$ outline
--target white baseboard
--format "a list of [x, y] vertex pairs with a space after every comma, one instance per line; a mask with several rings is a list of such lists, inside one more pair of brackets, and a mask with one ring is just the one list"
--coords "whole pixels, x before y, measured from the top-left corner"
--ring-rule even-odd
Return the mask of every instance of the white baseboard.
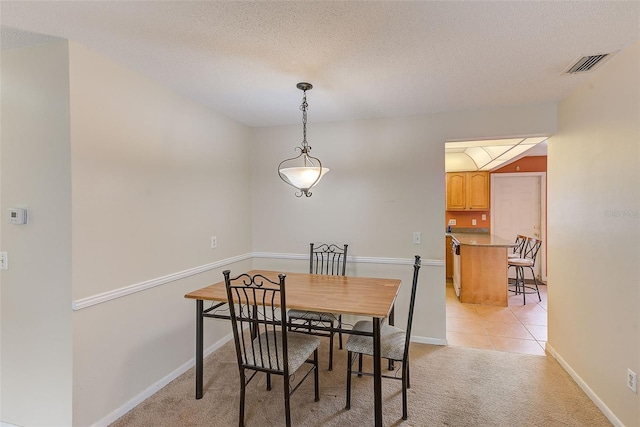
[[562, 367], [574, 380], [585, 393], [603, 413], [612, 424], [615, 427], [624, 427], [624, 425], [597, 395], [585, 382], [571, 367], [557, 352], [547, 341], [546, 346], [546, 351], [553, 357], [555, 358]]
[[[188, 361], [166, 376], [150, 386], [142, 392], [109, 414], [92, 425], [92, 427], [107, 427], [121, 417], [161, 389], [192, 367], [195, 366], [195, 357]], [[233, 334], [230, 333], [207, 348], [204, 352], [204, 357], [206, 357], [221, 347], [233, 338]], [[6, 427], [3, 423], [0, 427]], [[9, 424], [6, 425], [9, 427], [14, 427]]]
[[447, 345], [447, 340], [445, 339], [440, 339], [429, 337], [424, 337], [412, 335], [411, 340], [411, 342], [434, 345], [445, 346]]
[[[189, 369], [195, 365], [195, 357], [188, 361], [166, 376], [150, 386], [142, 392], [109, 414], [92, 425], [92, 427], [106, 427], [113, 423], [145, 400], [150, 397]], [[230, 333], [207, 348], [204, 352], [205, 358], [228, 342], [233, 338], [233, 334]], [[411, 340], [413, 342], [436, 345], [447, 345], [446, 340], [425, 337], [413, 336]], [[20, 427], [10, 424], [0, 423], [0, 427]]]

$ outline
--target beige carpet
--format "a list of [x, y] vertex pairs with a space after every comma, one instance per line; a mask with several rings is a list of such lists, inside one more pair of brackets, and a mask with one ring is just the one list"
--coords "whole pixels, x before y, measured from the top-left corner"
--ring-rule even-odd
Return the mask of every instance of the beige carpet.
[[[411, 387], [408, 394], [409, 420], [401, 420], [401, 381], [383, 379], [383, 409], [385, 426], [611, 426], [607, 419], [552, 357], [523, 355], [485, 350], [412, 344], [411, 361]], [[239, 382], [233, 343], [229, 342], [205, 360], [204, 395], [200, 401], [195, 399], [194, 369], [185, 373], [111, 425], [114, 426], [238, 426]], [[321, 347], [320, 402], [313, 402], [313, 380], [309, 377], [292, 398], [292, 421], [294, 426], [373, 426], [373, 394], [371, 377], [353, 378], [352, 409], [345, 411], [346, 351], [336, 349], [333, 372], [326, 371], [328, 340], [324, 339]], [[247, 388], [246, 426], [284, 426], [282, 379], [274, 376], [272, 391], [266, 392], [264, 374], [258, 374]]]

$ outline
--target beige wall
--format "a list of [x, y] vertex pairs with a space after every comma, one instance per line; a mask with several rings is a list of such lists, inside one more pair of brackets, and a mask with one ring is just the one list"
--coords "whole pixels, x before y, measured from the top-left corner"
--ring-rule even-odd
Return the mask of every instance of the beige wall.
[[[421, 270], [414, 327], [414, 335], [433, 342], [443, 342], [445, 338], [444, 216], [444, 139], [475, 138], [555, 133], [556, 107], [550, 104], [545, 105], [474, 111], [418, 117], [315, 124], [310, 112], [308, 127], [308, 140], [313, 152], [331, 170], [314, 190], [311, 198], [295, 198], [293, 189], [281, 181], [277, 173], [277, 166], [280, 161], [295, 154], [293, 148], [301, 143], [301, 125], [256, 129], [254, 133], [253, 156], [253, 250], [259, 252], [305, 254], [310, 241], [344, 242], [350, 244], [348, 255], [363, 258], [382, 258], [378, 264], [375, 259], [350, 265], [349, 272], [360, 275], [377, 275], [402, 278], [405, 284], [411, 284], [411, 265], [384, 264], [387, 259], [402, 259], [410, 263], [414, 254], [421, 255], [426, 266]], [[407, 285], [402, 288], [397, 312], [398, 324], [406, 323], [406, 303], [411, 288]], [[304, 262], [279, 260], [278, 267], [303, 270], [308, 267]], [[422, 231], [423, 243], [417, 246], [412, 243], [413, 231]], [[260, 267], [268, 262], [260, 258], [253, 264]], [[308, 102], [313, 105], [312, 91]]]
[[[1, 220], [3, 224], [0, 247], [9, 254], [9, 270], [1, 271], [1, 326], [2, 348], [0, 371], [1, 396], [0, 411], [2, 421], [23, 425], [70, 425], [72, 417], [72, 324], [71, 301], [71, 201], [68, 51], [66, 42], [50, 45], [2, 52], [1, 82], [2, 86], [1, 133]], [[31, 211], [28, 225], [8, 225], [7, 208], [25, 204]]]
[[[218, 263], [251, 252], [251, 178], [249, 158], [250, 131], [245, 127], [187, 100], [77, 44], [60, 44], [2, 52], [2, 221], [6, 222], [6, 208], [19, 204], [29, 205], [32, 216], [28, 226], [3, 226], [2, 250], [10, 253], [10, 270], [2, 272], [2, 394], [1, 421], [21, 425], [77, 425], [105, 424], [193, 363], [195, 303], [183, 295], [220, 279], [222, 268], [213, 268], [139, 292], [72, 311], [72, 303], [99, 295], [111, 295], [125, 287]], [[229, 334], [228, 324], [212, 322], [206, 324], [205, 349]], [[223, 266], [240, 270], [251, 268], [250, 258]], [[210, 249], [210, 237], [217, 236], [218, 249]]]
[[[73, 224], [73, 296], [76, 300], [251, 252], [250, 168], [248, 163], [250, 134], [247, 128], [191, 102], [75, 43], [70, 43], [69, 68], [70, 79]], [[219, 280], [222, 276], [220, 269], [213, 270], [74, 312], [74, 425], [89, 425], [103, 418], [188, 362], [194, 356], [195, 302], [183, 298], [184, 294]], [[205, 348], [229, 333], [228, 325], [207, 322]], [[230, 267], [240, 269], [250, 268], [250, 260]], [[211, 236], [217, 236], [218, 248], [210, 249]]]
[[548, 220], [549, 344], [558, 356], [625, 426], [640, 426], [640, 402], [638, 396], [626, 388], [627, 367], [640, 374], [640, 84], [640, 42], [614, 57], [586, 83], [559, 104], [558, 132], [549, 141], [548, 164]]
[[[71, 43], [70, 67], [71, 89], [71, 140], [73, 183], [73, 298], [77, 299], [190, 268], [251, 251], [251, 224], [250, 196], [246, 190], [250, 185], [249, 156], [249, 130], [242, 125], [191, 102], [75, 43]], [[210, 249], [211, 236], [217, 236], [218, 248]]]

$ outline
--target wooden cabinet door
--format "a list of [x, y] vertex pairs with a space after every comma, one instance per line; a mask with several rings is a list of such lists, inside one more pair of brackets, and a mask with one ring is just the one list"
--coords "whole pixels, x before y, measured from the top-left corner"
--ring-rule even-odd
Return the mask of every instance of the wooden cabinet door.
[[489, 172], [479, 172], [467, 172], [467, 199], [466, 208], [472, 210], [489, 210], [489, 187]]
[[490, 199], [489, 194], [490, 190], [489, 181], [489, 172], [476, 171], [476, 172], [454, 172], [446, 174], [446, 210], [489, 210]]
[[463, 172], [459, 173], [446, 173], [446, 210], [464, 210], [466, 206], [466, 200], [467, 196], [466, 189], [466, 173]]

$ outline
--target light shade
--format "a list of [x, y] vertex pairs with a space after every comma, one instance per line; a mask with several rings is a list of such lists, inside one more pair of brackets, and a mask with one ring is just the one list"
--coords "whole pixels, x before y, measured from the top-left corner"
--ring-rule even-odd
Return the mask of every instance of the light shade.
[[[327, 173], [330, 169], [323, 167], [319, 159], [310, 155], [311, 148], [308, 144], [306, 138], [307, 111], [308, 105], [306, 99], [306, 91], [312, 89], [311, 83], [301, 82], [296, 85], [298, 89], [303, 90], [303, 99], [300, 108], [303, 113], [303, 139], [301, 147], [294, 148], [301, 153], [298, 156], [288, 159], [283, 160], [278, 166], [278, 173], [281, 179], [298, 190], [295, 194], [297, 198], [303, 195], [309, 198], [312, 194], [309, 190], [319, 182], [323, 175]], [[302, 166], [293, 166], [297, 164], [302, 164]]]
[[302, 190], [308, 190], [318, 183], [321, 179], [330, 169], [325, 167], [309, 166], [305, 167], [291, 167], [280, 169], [279, 171], [289, 182], [293, 186]]

